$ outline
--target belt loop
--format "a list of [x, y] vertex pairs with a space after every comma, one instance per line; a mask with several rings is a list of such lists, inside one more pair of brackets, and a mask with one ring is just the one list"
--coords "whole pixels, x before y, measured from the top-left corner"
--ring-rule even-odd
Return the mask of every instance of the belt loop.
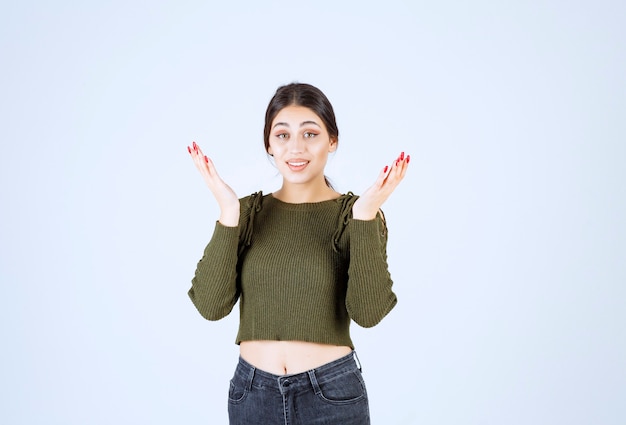
[[254, 366], [250, 365], [250, 369], [246, 385], [247, 392], [248, 391], [252, 390], [251, 389], [252, 384], [256, 368]]
[[359, 370], [362, 374], [362, 367], [359, 359], [357, 354], [355, 350], [353, 350], [353, 357], [355, 361], [357, 364]]
[[307, 372], [315, 393], [316, 395], [320, 395], [321, 394], [321, 390], [317, 381], [314, 370], [311, 370]]

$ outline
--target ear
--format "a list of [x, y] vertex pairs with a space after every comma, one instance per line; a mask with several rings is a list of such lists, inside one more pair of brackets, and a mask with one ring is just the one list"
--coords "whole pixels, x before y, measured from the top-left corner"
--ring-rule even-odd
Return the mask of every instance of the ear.
[[336, 138], [331, 138], [330, 140], [329, 149], [329, 153], [335, 152], [338, 146], [338, 142]]
[[273, 154], [271, 146], [268, 146], [267, 151], [267, 153], [271, 156], [273, 156]]

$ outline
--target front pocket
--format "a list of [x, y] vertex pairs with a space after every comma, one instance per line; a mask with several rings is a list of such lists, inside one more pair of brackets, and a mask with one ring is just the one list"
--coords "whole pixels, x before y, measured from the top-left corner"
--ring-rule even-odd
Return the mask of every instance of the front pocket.
[[319, 395], [324, 401], [335, 404], [347, 404], [356, 402], [366, 398], [366, 391], [364, 382], [359, 371], [351, 371], [334, 379], [319, 385], [320, 391]]
[[245, 398], [248, 392], [244, 386], [240, 384], [235, 383], [234, 379], [230, 381], [229, 393], [228, 396], [229, 402], [237, 403], [242, 402]]

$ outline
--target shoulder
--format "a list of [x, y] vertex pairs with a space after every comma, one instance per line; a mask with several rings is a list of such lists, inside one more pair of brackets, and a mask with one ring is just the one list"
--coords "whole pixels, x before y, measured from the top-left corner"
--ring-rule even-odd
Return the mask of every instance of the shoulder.
[[246, 196], [239, 199], [240, 207], [240, 216], [239, 225], [245, 227], [248, 222], [254, 218], [255, 213], [261, 210], [263, 202], [263, 198], [268, 195], [263, 195], [262, 191], [259, 191]]
[[239, 198], [239, 200], [240, 204], [244, 205], [253, 200], [261, 198], [268, 196], [269, 195], [263, 195], [263, 191], [258, 191], [246, 196]]
[[269, 195], [263, 195], [262, 191], [259, 191], [239, 199], [240, 205], [240, 209], [239, 226], [240, 236], [239, 253], [241, 253], [245, 248], [251, 244], [255, 214], [261, 210], [264, 198]]
[[[354, 204], [359, 198], [360, 196], [355, 194], [352, 192], [348, 192], [337, 199], [341, 200], [344, 205], [343, 211], [349, 214], [351, 219], [351, 211]], [[379, 209], [377, 214], [374, 220], [382, 222], [384, 224], [386, 224], [386, 220], [382, 209]]]
[[356, 195], [352, 192], [350, 191], [342, 195], [337, 198], [337, 202], [343, 207], [341, 209], [343, 213], [347, 213], [351, 211], [352, 207], [356, 201], [359, 197], [359, 195]]
[[239, 199], [241, 210], [243, 212], [247, 211], [245, 210], [255, 209], [258, 211], [262, 206], [264, 197], [265, 199], [269, 195], [263, 195], [262, 191], [258, 191], [246, 196]]

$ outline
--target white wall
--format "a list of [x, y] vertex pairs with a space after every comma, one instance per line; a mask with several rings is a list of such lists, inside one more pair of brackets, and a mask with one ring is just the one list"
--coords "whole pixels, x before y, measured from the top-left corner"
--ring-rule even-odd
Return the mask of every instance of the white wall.
[[411, 170], [402, 185], [384, 208], [390, 225], [389, 256], [400, 304], [377, 328], [352, 329], [366, 376], [374, 424], [622, 424], [626, 422], [626, 260], [626, 131], [625, 4], [617, 1], [414, 2], [394, 0], [383, 2], [196, 2], [14, 2], [0, 6], [0, 361], [0, 422], [8, 424], [175, 424], [226, 423], [226, 389], [237, 359], [235, 313], [217, 324], [203, 321], [185, 295], [196, 264], [217, 220], [217, 207], [188, 157], [185, 147], [195, 139], [214, 159], [222, 175], [241, 196], [257, 190], [273, 191], [280, 183], [262, 148], [263, 110], [277, 86], [296, 80], [320, 86], [335, 105], [341, 134], [340, 146], [327, 171], [340, 190], [361, 192], [402, 149], [412, 155]]

